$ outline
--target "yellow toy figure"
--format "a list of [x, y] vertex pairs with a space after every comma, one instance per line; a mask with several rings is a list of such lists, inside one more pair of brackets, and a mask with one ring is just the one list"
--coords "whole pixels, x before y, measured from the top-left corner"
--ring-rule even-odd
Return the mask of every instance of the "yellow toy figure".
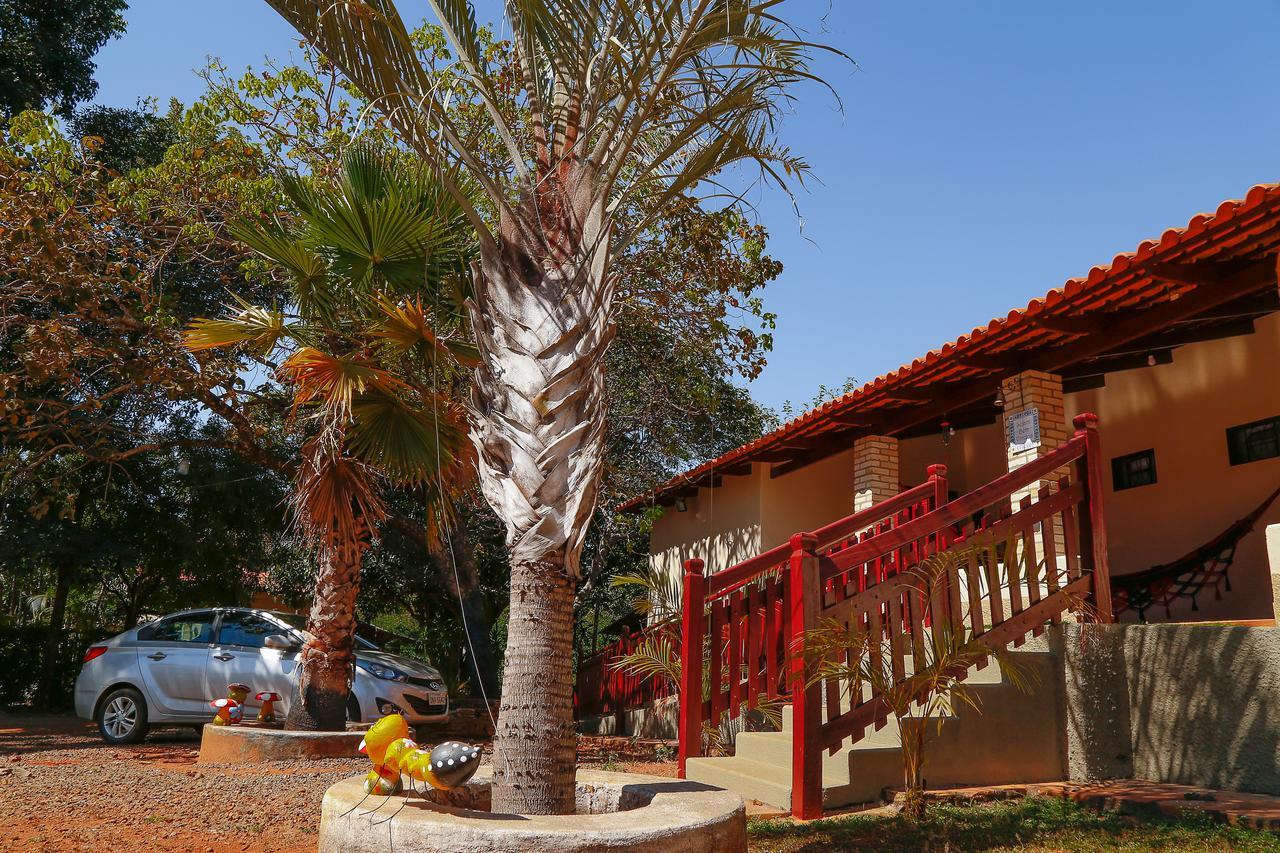
[[373, 770], [367, 774], [364, 786], [366, 793], [390, 796], [398, 793], [403, 789], [398, 766], [394, 771], [386, 766], [386, 755], [389, 748], [395, 742], [406, 739], [408, 735], [408, 725], [402, 715], [393, 714], [382, 718], [372, 725], [359, 745], [359, 751], [368, 756], [373, 765]]
[[239, 683], [233, 683], [228, 685], [228, 698], [235, 701], [243, 706], [246, 701], [251, 688], [247, 685]]
[[389, 796], [402, 791], [401, 773], [441, 790], [463, 786], [473, 776], [480, 763], [480, 748], [457, 742], [447, 742], [429, 750], [420, 749], [408, 735], [408, 725], [400, 714], [392, 714], [381, 719], [371, 727], [360, 747], [361, 752], [367, 754], [375, 766], [365, 780], [365, 792]]
[[277, 693], [269, 691], [264, 691], [256, 694], [255, 699], [262, 703], [256, 719], [260, 722], [276, 722], [276, 717], [275, 712], [274, 703], [281, 700], [282, 697]]

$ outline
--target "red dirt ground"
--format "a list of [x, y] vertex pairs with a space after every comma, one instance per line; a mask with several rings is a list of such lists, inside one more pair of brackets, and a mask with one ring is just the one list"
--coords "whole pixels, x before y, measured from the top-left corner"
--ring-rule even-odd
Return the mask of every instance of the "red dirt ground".
[[[113, 747], [104, 744], [91, 724], [73, 717], [0, 713], [0, 851], [163, 850], [225, 853], [254, 850], [293, 853], [315, 850], [321, 799], [326, 788], [337, 780], [367, 770], [367, 760], [361, 757], [273, 763], [261, 768], [223, 765], [195, 765], [200, 740], [192, 729], [155, 729], [142, 745]], [[583, 765], [657, 775], [675, 776], [675, 761], [654, 761], [657, 742], [612, 738], [582, 738], [579, 758]]]

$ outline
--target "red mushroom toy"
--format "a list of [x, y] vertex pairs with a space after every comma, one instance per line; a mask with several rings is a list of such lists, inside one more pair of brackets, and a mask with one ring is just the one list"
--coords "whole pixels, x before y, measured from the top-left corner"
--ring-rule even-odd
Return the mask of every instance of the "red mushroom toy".
[[231, 725], [240, 722], [243, 717], [243, 706], [234, 699], [225, 698], [213, 700], [209, 706], [214, 708], [216, 712], [211, 724], [219, 726]]
[[269, 691], [264, 691], [256, 694], [255, 699], [262, 703], [257, 716], [258, 722], [276, 722], [276, 717], [275, 712], [274, 703], [281, 700], [282, 697], [277, 693]]

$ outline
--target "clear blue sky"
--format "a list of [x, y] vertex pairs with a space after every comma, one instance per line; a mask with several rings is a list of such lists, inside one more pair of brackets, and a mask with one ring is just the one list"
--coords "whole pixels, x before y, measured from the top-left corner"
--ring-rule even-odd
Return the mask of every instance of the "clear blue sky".
[[[822, 92], [806, 90], [785, 130], [786, 141], [809, 159], [818, 178], [800, 198], [803, 234], [786, 198], [767, 194], [759, 200], [760, 217], [772, 232], [771, 251], [787, 268], [766, 299], [779, 316], [776, 351], [752, 391], [766, 405], [809, 400], [819, 384], [838, 385], [848, 376], [871, 379], [1099, 264], [1255, 183], [1280, 180], [1280, 4], [1274, 0], [1234, 0], [1220, 3], [1082, 0], [1070, 3], [793, 0], [791, 18], [857, 59], [859, 71], [830, 61], [819, 66], [845, 101], [842, 115]], [[129, 106], [140, 96], [195, 98], [201, 87], [191, 70], [216, 54], [234, 70], [294, 50], [294, 33], [260, 0], [131, 0], [129, 33], [99, 53], [100, 103]], [[399, 0], [406, 19], [428, 8], [421, 0]]]

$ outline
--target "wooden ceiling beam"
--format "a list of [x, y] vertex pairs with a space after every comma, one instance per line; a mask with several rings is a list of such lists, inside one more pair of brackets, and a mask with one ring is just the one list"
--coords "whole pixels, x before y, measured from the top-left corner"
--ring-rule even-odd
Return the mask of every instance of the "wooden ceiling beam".
[[1194, 285], [1218, 284], [1239, 275], [1257, 263], [1246, 259], [1219, 261], [1202, 261], [1175, 263], [1162, 263], [1152, 265], [1149, 270], [1152, 277], [1166, 281]]
[[1065, 384], [1068, 379], [1072, 379], [1152, 366], [1152, 360], [1157, 364], [1168, 364], [1173, 362], [1173, 352], [1171, 347], [1146, 351], [1132, 352], [1110, 355], [1063, 371], [1061, 375]]

